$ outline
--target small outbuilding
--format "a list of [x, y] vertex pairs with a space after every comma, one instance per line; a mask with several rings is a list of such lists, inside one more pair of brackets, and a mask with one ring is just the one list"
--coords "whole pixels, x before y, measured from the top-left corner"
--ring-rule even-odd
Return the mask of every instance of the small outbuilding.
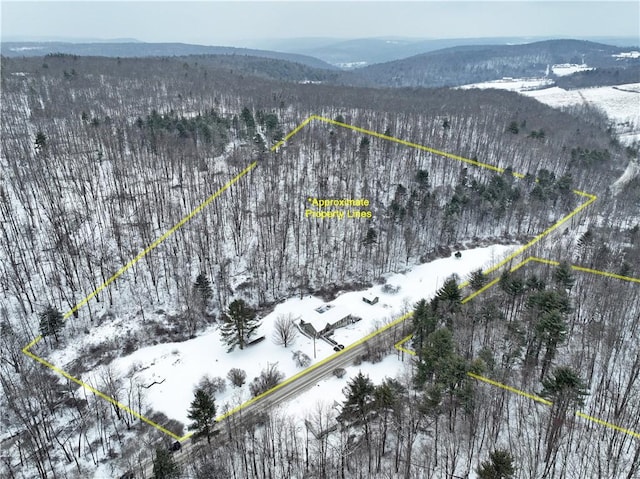
[[374, 305], [378, 303], [379, 299], [379, 297], [375, 296], [375, 297], [371, 294], [367, 294], [362, 298], [363, 302], [364, 302], [370, 305]]

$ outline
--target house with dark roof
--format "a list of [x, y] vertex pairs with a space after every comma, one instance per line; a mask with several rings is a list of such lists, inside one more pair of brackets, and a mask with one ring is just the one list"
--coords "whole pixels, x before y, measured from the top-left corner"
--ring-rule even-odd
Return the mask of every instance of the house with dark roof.
[[313, 310], [303, 314], [300, 322], [300, 326], [302, 330], [312, 337], [319, 337], [353, 322], [352, 315], [344, 308], [330, 304], [325, 304]]

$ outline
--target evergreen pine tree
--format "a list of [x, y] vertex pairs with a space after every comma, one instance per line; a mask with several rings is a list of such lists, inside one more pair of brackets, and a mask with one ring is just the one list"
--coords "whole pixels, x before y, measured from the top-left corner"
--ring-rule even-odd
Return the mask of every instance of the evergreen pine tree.
[[248, 342], [250, 337], [261, 324], [256, 317], [255, 311], [241, 299], [233, 301], [230, 305], [227, 313], [222, 315], [221, 333], [223, 340], [229, 348], [228, 351], [232, 351], [237, 346], [243, 350]]
[[422, 299], [415, 306], [415, 307], [412, 319], [414, 327], [414, 333], [413, 342], [415, 350], [418, 351], [420, 357], [426, 338], [435, 331], [438, 323], [438, 315], [429, 306], [426, 300]]
[[445, 281], [444, 285], [440, 288], [431, 302], [432, 309], [444, 315], [444, 319], [448, 321], [451, 319], [449, 315], [460, 309], [462, 297], [456, 276], [452, 276]]
[[542, 365], [541, 378], [545, 376], [548, 369], [557, 351], [558, 346], [565, 340], [567, 332], [567, 325], [561, 312], [556, 309], [551, 311], [542, 313], [538, 322], [535, 327], [535, 332], [539, 339], [545, 347], [545, 354]]
[[481, 268], [476, 270], [472, 271], [469, 283], [472, 289], [476, 291], [480, 290], [487, 282], [487, 277], [483, 273]]
[[207, 438], [207, 443], [211, 442], [212, 429], [215, 422], [216, 408], [214, 398], [203, 389], [201, 388], [196, 390], [194, 399], [191, 404], [187, 417], [192, 421], [188, 428], [195, 431], [194, 440], [204, 436]]
[[509, 479], [515, 476], [515, 469], [513, 465], [513, 459], [510, 453], [504, 450], [495, 450], [489, 454], [489, 460], [482, 463], [477, 472], [480, 479]]
[[35, 148], [36, 151], [41, 153], [45, 151], [47, 147], [47, 138], [45, 134], [41, 131], [38, 131], [36, 135], [34, 144]]
[[585, 385], [576, 372], [572, 369], [568, 367], [560, 367], [555, 369], [551, 378], [542, 381], [543, 389], [540, 395], [553, 401], [554, 410], [561, 409], [564, 414], [571, 407], [578, 407], [584, 405], [584, 398], [588, 393]]
[[241, 118], [246, 128], [245, 133], [246, 137], [251, 138], [255, 137], [256, 128], [256, 124], [253, 115], [251, 111], [248, 107], [243, 107], [241, 114]]
[[507, 128], [507, 131], [513, 134], [517, 134], [519, 133], [519, 129], [518, 124], [516, 121], [512, 121]]
[[551, 412], [545, 437], [546, 447], [544, 463], [550, 464], [550, 460], [557, 448], [561, 436], [562, 428], [568, 418], [570, 411], [584, 405], [584, 398], [588, 393], [586, 386], [576, 372], [567, 366], [555, 369], [551, 377], [542, 381], [543, 389], [539, 395], [552, 401]]
[[205, 312], [208, 304], [213, 294], [211, 284], [210, 282], [204, 273], [200, 273], [197, 277], [195, 282], [193, 286], [196, 302], [198, 305], [201, 313]]
[[203, 299], [208, 300], [212, 295], [212, 291], [211, 284], [208, 279], [204, 273], [200, 273], [197, 277], [194, 286], [195, 290], [199, 292]]
[[373, 406], [375, 397], [375, 386], [369, 377], [359, 372], [355, 377], [350, 380], [343, 391], [346, 397], [343, 407], [341, 416], [346, 419], [356, 419], [363, 418], [370, 411]]
[[153, 462], [153, 477], [156, 479], [176, 479], [180, 477], [180, 471], [170, 452], [164, 448], [156, 448], [155, 455]]
[[569, 264], [563, 261], [557, 268], [554, 272], [553, 277], [556, 282], [562, 289], [570, 291], [574, 284], [575, 280], [571, 271], [571, 268]]
[[442, 368], [442, 363], [448, 362], [454, 354], [454, 347], [453, 336], [450, 330], [446, 328], [441, 328], [428, 335], [426, 339], [424, 346], [420, 355], [420, 361], [417, 366], [416, 382], [419, 387], [432, 379]]
[[376, 243], [377, 241], [377, 234], [375, 229], [371, 228], [370, 227], [367, 231], [366, 237], [363, 241], [363, 245], [368, 246], [369, 246]]
[[62, 313], [50, 305], [39, 315], [40, 322], [39, 325], [40, 334], [44, 337], [53, 335], [57, 343], [59, 340], [58, 334], [64, 325], [64, 321]]
[[461, 295], [460, 290], [455, 277], [451, 277], [446, 280], [444, 284], [436, 294], [437, 301], [444, 301], [452, 303], [459, 303], [461, 300]]
[[381, 384], [375, 387], [374, 396], [375, 405], [376, 409], [391, 409], [395, 407], [400, 396], [405, 392], [405, 388], [397, 379], [385, 378]]
[[541, 291], [545, 289], [546, 285], [543, 279], [534, 274], [526, 278], [526, 289], [529, 291]]

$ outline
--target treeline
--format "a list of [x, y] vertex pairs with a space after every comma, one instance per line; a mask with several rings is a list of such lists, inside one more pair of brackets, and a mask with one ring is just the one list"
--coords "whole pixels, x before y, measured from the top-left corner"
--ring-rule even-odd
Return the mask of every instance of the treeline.
[[565, 89], [586, 88], [607, 85], [620, 85], [640, 82], [640, 65], [630, 65], [625, 68], [600, 68], [576, 73], [555, 79], [556, 85]]

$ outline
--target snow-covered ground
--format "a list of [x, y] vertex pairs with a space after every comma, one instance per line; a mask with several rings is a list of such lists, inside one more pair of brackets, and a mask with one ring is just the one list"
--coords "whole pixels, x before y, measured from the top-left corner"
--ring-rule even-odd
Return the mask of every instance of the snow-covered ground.
[[366, 66], [369, 64], [365, 61], [357, 61], [353, 62], [343, 62], [335, 63], [334, 65], [342, 69], [352, 69], [361, 68]]
[[[315, 362], [334, 354], [333, 348], [323, 341], [317, 339], [315, 359], [313, 341], [299, 334], [294, 345], [286, 349], [272, 342], [273, 323], [279, 315], [290, 314], [303, 318], [324, 302], [319, 297], [290, 298], [278, 305], [272, 313], [264, 317], [257, 336], [266, 335], [266, 340], [249, 348], [228, 353], [217, 329], [213, 327], [197, 338], [185, 342], [161, 344], [140, 349], [132, 354], [113, 361], [109, 366], [113, 375], [122, 378], [129, 377], [144, 388], [149, 406], [164, 413], [169, 417], [187, 424], [187, 411], [193, 398], [194, 387], [204, 375], [225, 377], [231, 368], [241, 368], [247, 372], [247, 384], [237, 390], [228, 383], [226, 391], [216, 396], [219, 411], [236, 406], [251, 397], [246, 385], [269, 364], [277, 363], [278, 368], [288, 378], [300, 370], [292, 360], [292, 351], [301, 350]], [[331, 303], [346, 309], [363, 320], [336, 331], [333, 338], [340, 343], [348, 345], [409, 310], [418, 299], [431, 297], [450, 275], [456, 274], [464, 280], [473, 270], [489, 267], [520, 246], [496, 245], [463, 251], [461, 260], [451, 257], [416, 266], [404, 274], [395, 274], [388, 277], [387, 284], [400, 288], [396, 294], [385, 293], [381, 284], [364, 291], [346, 293], [339, 296]], [[309, 398], [310, 403], [314, 397], [322, 397], [324, 401], [341, 400], [341, 390], [350, 376], [350, 372], [344, 379], [333, 378], [325, 380]], [[393, 375], [395, 358], [391, 357], [376, 366], [362, 364], [359, 368], [371, 374], [374, 381]], [[100, 369], [84, 376], [84, 380], [97, 385], [105, 373]], [[379, 302], [372, 306], [361, 300], [366, 293], [379, 297]]]
[[503, 79], [465, 85], [458, 88], [465, 89], [489, 89], [491, 88], [504, 90], [520, 92], [532, 90], [537, 90], [548, 86], [553, 85], [553, 80], [546, 78], [503, 78]]
[[[570, 106], [587, 104], [602, 110], [613, 123], [622, 143], [629, 146], [640, 139], [640, 83], [567, 90], [559, 87], [553, 86], [554, 82], [548, 78], [504, 78], [500, 80], [465, 85], [458, 88], [469, 89], [475, 88], [484, 89], [492, 88], [518, 92], [535, 99], [554, 108], [565, 108]], [[558, 77], [590, 69], [585, 65], [553, 65], [552, 70]]]
[[589, 67], [585, 64], [556, 64], [551, 67], [551, 70], [555, 76], [566, 76], [578, 72], [593, 70], [593, 68]]
[[590, 104], [604, 111], [609, 118], [616, 124], [616, 128], [620, 135], [621, 141], [626, 144], [630, 144], [634, 141], [640, 141], [640, 83], [622, 85], [566, 90], [558, 87], [554, 87], [535, 91], [523, 91], [522, 93], [550, 106], [559, 108], [582, 104]]
[[373, 364], [369, 363], [364, 363], [360, 365], [352, 365], [345, 368], [346, 373], [342, 379], [332, 376], [322, 379], [316, 386], [304, 392], [293, 399], [280, 406], [282, 411], [291, 416], [304, 420], [321, 409], [333, 408], [344, 400], [344, 395], [343, 391], [349, 379], [361, 372], [370, 378], [374, 384], [378, 385], [386, 378], [398, 378], [411, 373], [411, 363], [406, 357], [404, 362], [400, 361], [396, 355], [387, 355], [381, 362]]
[[633, 50], [635, 51], [624, 52], [617, 54], [611, 55], [614, 57], [619, 59], [630, 58], [640, 58], [640, 51], [639, 51]]

